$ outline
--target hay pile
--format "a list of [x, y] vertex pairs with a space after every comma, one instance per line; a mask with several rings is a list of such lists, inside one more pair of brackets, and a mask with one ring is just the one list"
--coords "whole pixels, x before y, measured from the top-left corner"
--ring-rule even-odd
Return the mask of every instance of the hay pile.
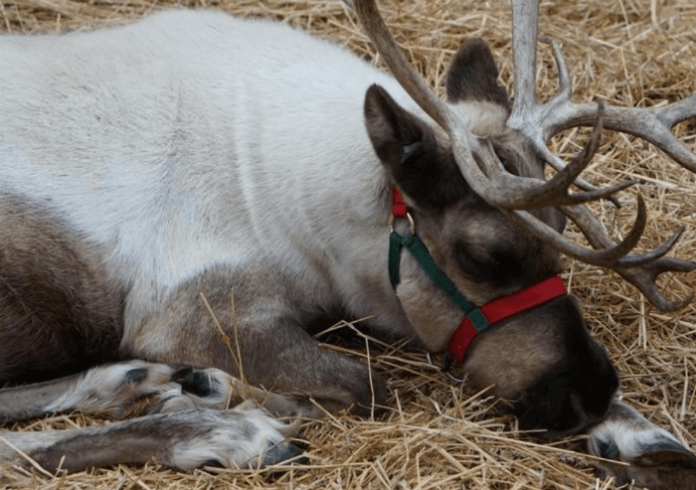
[[[515, 431], [513, 419], [497, 416], [494, 399], [452, 384], [417, 353], [390, 350], [370, 357], [377, 369], [389, 372], [393, 411], [387, 420], [373, 421], [342, 416], [308, 424], [301, 434], [310, 444], [311, 465], [259, 471], [208, 470], [181, 474], [156, 465], [99, 469], [55, 478], [37, 471], [12, 484], [40, 489], [85, 488], [159, 489], [164, 488], [237, 488], [358, 489], [372, 488], [505, 489], [612, 489], [613, 482], [597, 480], [588, 456], [574, 452], [580, 444], [567, 441], [554, 445], [538, 445]], [[564, 0], [542, 3], [540, 33], [562, 40], [575, 86], [576, 101], [604, 98], [609, 104], [651, 106], [696, 93], [696, 6], [692, 0]], [[688, 446], [695, 445], [696, 305], [672, 314], [658, 313], [616, 275], [568, 259], [565, 278], [571, 290], [581, 299], [592, 334], [604, 345], [621, 373], [624, 397], [651, 420], [670, 430]], [[352, 14], [346, 14], [338, 0], [235, 0], [221, 1], [90, 0], [86, 2], [63, 0], [0, 0], [0, 30], [15, 32], [58, 31], [99, 27], [123, 22], [176, 5], [219, 8], [236, 15], [275, 18], [345, 44], [364, 57], [373, 58], [373, 51]], [[463, 38], [483, 37], [494, 49], [504, 84], [511, 84], [510, 15], [508, 1], [439, 0], [381, 1], [386, 21], [419, 70], [441, 91], [448, 61]], [[696, 236], [696, 179], [646, 143], [623, 135], [606, 132], [601, 152], [584, 177], [602, 185], [633, 177], [642, 180], [638, 189], [647, 199], [651, 218], [644, 247], [654, 247], [682, 223], [689, 227], [673, 254], [681, 258], [692, 258]], [[610, 230], [618, 234], [627, 230], [634, 207], [627, 204], [618, 214], [608, 203], [595, 206]], [[540, 46], [539, 94], [552, 94], [557, 84], [549, 48]], [[100, 422], [77, 415], [30, 423], [23, 430], [69, 427]], [[568, 158], [584, 140], [585, 131], [571, 131], [554, 139], [555, 151]], [[696, 274], [665, 278], [660, 282], [680, 297], [695, 288]], [[680, 124], [676, 133], [696, 148], [696, 121]], [[624, 193], [626, 203], [635, 189]], [[364, 349], [350, 355], [366, 356]]]

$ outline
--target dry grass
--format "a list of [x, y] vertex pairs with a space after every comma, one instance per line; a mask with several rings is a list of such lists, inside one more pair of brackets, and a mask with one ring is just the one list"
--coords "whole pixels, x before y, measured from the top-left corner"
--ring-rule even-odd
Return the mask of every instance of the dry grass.
[[[180, 473], [150, 463], [143, 468], [122, 466], [54, 477], [35, 472], [11, 484], [44, 489], [79, 488], [159, 489], [164, 488], [236, 488], [361, 489], [365, 488], [570, 489], [614, 489], [611, 481], [598, 481], [585, 454], [572, 452], [579, 444], [538, 445], [514, 430], [514, 421], [496, 415], [495, 400], [449, 383], [440, 372], [424, 363], [420, 354], [396, 350], [370, 356], [375, 368], [389, 372], [393, 411], [387, 420], [373, 421], [341, 416], [307, 424], [301, 435], [309, 442], [310, 466], [258, 471], [211, 470]], [[563, 41], [578, 101], [601, 98], [612, 104], [652, 106], [696, 92], [696, 5], [692, 0], [548, 0], [542, 3], [540, 32]], [[581, 299], [592, 334], [606, 347], [621, 374], [625, 398], [652, 420], [669, 429], [689, 446], [695, 445], [694, 396], [696, 305], [674, 314], [660, 314], [614, 274], [568, 260], [565, 277], [573, 292]], [[238, 0], [218, 1], [92, 0], [85, 2], [62, 0], [0, 0], [0, 29], [15, 32], [57, 31], [92, 28], [119, 23], [174, 5], [220, 8], [236, 15], [272, 17], [345, 44], [361, 55], [372, 59], [373, 51], [352, 15], [347, 15], [338, 0]], [[415, 64], [440, 91], [449, 59], [464, 37], [481, 36], [493, 46], [504, 83], [510, 85], [511, 73], [508, 2], [500, 0], [481, 2], [470, 0], [383, 0], [382, 5], [387, 21]], [[602, 151], [585, 175], [590, 181], [605, 184], [628, 178], [641, 179], [640, 191], [649, 200], [650, 220], [645, 246], [654, 246], [682, 223], [690, 226], [674, 254], [689, 259], [696, 240], [695, 178], [645, 142], [606, 132]], [[548, 47], [540, 47], [539, 94], [548, 96], [556, 86], [555, 71]], [[597, 205], [609, 228], [619, 234], [629, 228], [631, 205], [616, 213], [610, 205]], [[23, 430], [100, 423], [76, 415], [32, 423]], [[555, 149], [568, 157], [582, 142], [583, 131], [572, 131], [554, 139]], [[686, 276], [665, 278], [661, 283], [680, 296], [694, 289], [696, 273]], [[686, 122], [676, 130], [683, 139], [695, 147], [695, 122]], [[351, 355], [366, 356], [364, 350]]]

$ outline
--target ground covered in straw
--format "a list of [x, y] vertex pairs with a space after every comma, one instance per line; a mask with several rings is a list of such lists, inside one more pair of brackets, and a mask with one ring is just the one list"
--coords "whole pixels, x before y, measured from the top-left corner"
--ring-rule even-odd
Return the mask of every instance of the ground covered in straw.
[[[73, 488], [159, 489], [164, 488], [238, 488], [357, 489], [369, 488], [568, 489], [615, 489], [612, 480], [599, 480], [576, 440], [545, 446], [516, 431], [514, 420], [498, 414], [495, 400], [448, 381], [437, 369], [428, 365], [421, 354], [394, 349], [370, 353], [369, 361], [387, 376], [393, 392], [391, 414], [384, 420], [363, 420], [344, 415], [306, 424], [300, 435], [308, 442], [309, 465], [256, 471], [206, 469], [187, 473], [174, 472], [153, 463], [142, 467], [122, 466], [54, 477], [41, 471], [11, 479], [6, 475], [5, 485], [46, 489]], [[685, 97], [696, 91], [696, 6], [692, 0], [561, 0], [542, 2], [540, 33], [563, 41], [578, 101], [602, 98], [610, 104], [652, 106]], [[616, 275], [568, 259], [564, 277], [571, 290], [580, 298], [592, 333], [605, 346], [621, 374], [624, 397], [650, 419], [671, 431], [689, 447], [695, 444], [696, 305], [672, 314], [659, 313]], [[373, 50], [352, 14], [347, 14], [337, 0], [232, 0], [222, 1], [88, 0], [0, 0], [0, 30], [14, 32], [51, 32], [95, 28], [130, 21], [154, 11], [178, 5], [219, 8], [236, 15], [274, 18], [347, 45], [360, 55], [373, 60]], [[588, 180], [603, 185], [625, 179], [638, 179], [641, 184], [621, 195], [626, 204], [618, 214], [609, 203], [594, 206], [617, 237], [627, 230], [632, 214], [631, 195], [639, 190], [647, 199], [651, 217], [643, 247], [654, 247], [683, 223], [688, 228], [674, 254], [681, 258], [691, 258], [696, 238], [695, 178], [646, 143], [606, 131], [601, 152], [585, 175]], [[448, 60], [464, 38], [481, 37], [493, 47], [504, 84], [511, 84], [510, 15], [508, 1], [439, 0], [381, 1], [387, 22], [417, 68], [441, 91]], [[24, 424], [22, 430], [71, 427], [102, 422], [75, 414]], [[549, 48], [540, 47], [539, 92], [542, 97], [551, 93], [557, 84]], [[573, 130], [553, 140], [555, 150], [566, 157], [574, 154], [586, 133]], [[660, 283], [679, 297], [689, 293], [696, 283], [696, 274], [664, 278]], [[684, 140], [696, 148], [696, 121], [680, 124], [676, 131]], [[349, 353], [368, 360], [365, 349]]]

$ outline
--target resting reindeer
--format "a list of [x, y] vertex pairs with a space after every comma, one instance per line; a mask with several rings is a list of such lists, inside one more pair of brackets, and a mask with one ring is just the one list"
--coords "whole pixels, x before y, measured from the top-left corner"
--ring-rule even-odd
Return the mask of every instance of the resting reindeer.
[[[672, 307], [654, 287], [654, 275], [665, 270], [692, 270], [695, 265], [663, 257], [675, 240], [644, 256], [629, 255], [646, 223], [642, 205], [633, 233], [615, 245], [580, 203], [611, 195], [624, 186], [569, 195], [568, 189], [591, 157], [601, 131], [602, 110], [560, 104], [566, 92], [544, 107], [533, 101], [536, 18], [515, 29], [517, 98], [511, 108], [487, 47], [478, 40], [463, 46], [454, 58], [447, 79], [447, 104], [435, 100], [384, 45], [377, 12], [361, 2], [357, 10], [400, 82], [337, 47], [290, 28], [266, 21], [236, 19], [216, 12], [171, 11], [111, 30], [55, 36], [5, 36], [0, 39], [0, 224], [0, 380], [54, 380], [0, 391], [0, 417], [7, 422], [68, 409], [130, 411], [135, 400], [149, 395], [152, 409], [146, 416], [96, 428], [38, 433], [2, 432], [0, 459], [16, 458], [18, 449], [49, 469], [143, 462], [153, 457], [178, 469], [216, 463], [224, 466], [269, 464], [297, 454], [284, 439], [293, 430], [247, 404], [223, 412], [230, 402], [252, 397], [276, 415], [321, 415], [311, 399], [329, 411], [350, 407], [359, 414], [380, 408], [388, 397], [384, 379], [365, 365], [320, 347], [310, 334], [333, 319], [372, 316], [369, 331], [385, 339], [404, 338], [433, 353], [451, 352], [477, 386], [494, 386], [525, 428], [546, 428], [553, 437], [598, 425], [593, 451], [618, 458], [653, 449], [691, 464], [691, 455], [670, 436], [648, 425], [638, 445], [610, 424], [639, 418], [614, 399], [619, 380], [604, 351], [589, 336], [576, 300], [561, 286], [559, 251], [618, 271], [661, 307]], [[558, 129], [598, 121], [586, 152], [549, 182], [543, 182], [544, 163], [560, 164], [542, 145]], [[578, 224], [598, 250], [581, 250], [561, 236], [566, 214]], [[605, 109], [606, 126], [621, 129], [614, 109]], [[666, 121], [666, 128], [695, 112], [693, 99], [687, 111]], [[531, 44], [519, 41], [520, 30], [531, 36]]]

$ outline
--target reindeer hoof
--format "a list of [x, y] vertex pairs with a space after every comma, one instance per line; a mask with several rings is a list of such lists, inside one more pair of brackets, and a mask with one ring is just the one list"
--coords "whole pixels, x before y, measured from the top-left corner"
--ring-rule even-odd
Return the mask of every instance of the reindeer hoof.
[[591, 430], [589, 434], [588, 447], [590, 453], [616, 462], [603, 461], [595, 463], [605, 477], [615, 477], [617, 485], [633, 484], [638, 487], [646, 487], [652, 490], [696, 490], [696, 456], [679, 442], [674, 436], [650, 423], [633, 409], [620, 402], [615, 402], [606, 420]]
[[671, 445], [665, 441], [657, 440], [654, 446], [648, 443], [640, 448], [641, 453], [636, 458], [628, 458], [616, 451], [616, 446], [612, 444], [608, 453], [598, 455], [611, 459], [628, 464], [629, 465], [616, 464], [605, 462], [597, 463], [599, 467], [603, 477], [615, 476], [617, 485], [632, 484], [637, 487], [646, 487], [652, 490], [696, 490], [696, 457], [680, 444]]
[[311, 461], [307, 457], [303, 456], [304, 451], [295, 445], [290, 443], [286, 443], [279, 445], [275, 445], [267, 449], [264, 455], [263, 461], [263, 465], [267, 466], [279, 464], [307, 464]]

